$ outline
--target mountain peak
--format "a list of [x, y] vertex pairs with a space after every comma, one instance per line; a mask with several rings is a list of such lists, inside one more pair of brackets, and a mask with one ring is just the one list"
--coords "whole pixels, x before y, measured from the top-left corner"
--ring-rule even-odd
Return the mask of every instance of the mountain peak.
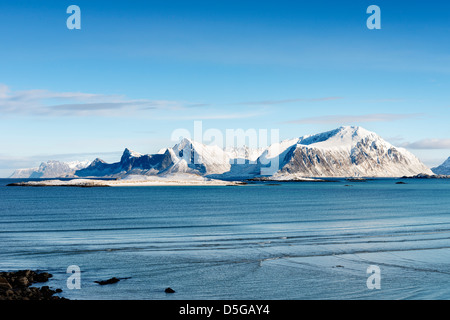
[[125, 158], [135, 157], [139, 157], [143, 155], [139, 153], [132, 150], [128, 148], [125, 148], [125, 149], [122, 156], [123, 160]]
[[89, 165], [94, 166], [100, 163], [105, 163], [105, 161], [101, 160], [103, 159], [97, 158]]
[[349, 148], [357, 142], [367, 137], [370, 137], [374, 139], [381, 139], [378, 135], [363, 128], [358, 126], [343, 126], [336, 129], [321, 133], [312, 135], [308, 135], [300, 137], [297, 143], [301, 145], [314, 145], [315, 147], [330, 148], [342, 147]]
[[362, 127], [358, 126], [341, 126], [340, 128], [336, 129], [339, 132], [347, 134], [351, 134], [353, 136], [365, 136], [370, 135], [375, 133], [369, 131]]
[[181, 145], [189, 144], [193, 142], [193, 140], [192, 139], [183, 137], [184, 138], [181, 138], [178, 144]]
[[194, 144], [192, 139], [186, 138], [181, 138], [179, 142], [172, 148], [179, 151], [187, 147], [190, 148], [190, 146]]

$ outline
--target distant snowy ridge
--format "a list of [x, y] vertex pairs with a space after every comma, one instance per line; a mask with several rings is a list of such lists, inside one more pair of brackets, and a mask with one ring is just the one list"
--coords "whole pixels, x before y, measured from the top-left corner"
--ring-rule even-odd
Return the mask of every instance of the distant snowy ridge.
[[81, 161], [63, 162], [51, 160], [52, 161], [43, 162], [39, 167], [26, 169], [18, 169], [14, 171], [10, 178], [47, 178], [66, 177], [70, 177], [74, 176], [75, 172], [84, 168], [90, 165], [91, 161]]
[[[432, 174], [431, 170], [406, 149], [395, 147], [376, 134], [360, 127], [345, 126], [327, 132], [281, 141], [265, 148], [251, 149], [246, 146], [222, 149], [216, 146], [207, 145], [185, 138], [171, 148], [161, 149], [157, 154], [149, 155], [141, 154], [126, 148], [119, 162], [109, 164], [98, 158], [87, 165], [70, 173], [78, 177], [109, 177], [122, 178], [132, 175], [167, 177], [186, 174], [213, 179], [232, 180], [240, 180], [264, 176], [280, 180], [326, 177], [394, 177], [411, 176], [419, 174]], [[54, 170], [46, 169], [46, 177], [62, 177], [69, 169], [62, 164]], [[21, 170], [18, 174], [27, 175], [28, 171]]]
[[441, 175], [450, 175], [450, 156], [446, 161], [439, 166], [431, 169], [434, 174]]

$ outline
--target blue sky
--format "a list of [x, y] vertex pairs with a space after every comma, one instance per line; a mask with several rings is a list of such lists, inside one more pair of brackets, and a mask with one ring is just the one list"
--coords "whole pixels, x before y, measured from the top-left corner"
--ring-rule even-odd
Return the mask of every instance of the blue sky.
[[[0, 146], [0, 177], [7, 177], [16, 168], [36, 166], [47, 160], [91, 160], [98, 156], [107, 161], [117, 161], [125, 146], [146, 154], [174, 144], [170, 134], [177, 128], [193, 129], [193, 121], [202, 120], [204, 129], [279, 129], [281, 140], [328, 130], [344, 125], [359, 125], [377, 133], [394, 145], [406, 147], [428, 165], [437, 165], [450, 156], [450, 3], [441, 1], [263, 1], [19, 1], [0, 4]], [[66, 28], [67, 7], [73, 3], [81, 8], [81, 30], [70, 30]], [[381, 30], [368, 30], [366, 8], [373, 3], [381, 8]]]

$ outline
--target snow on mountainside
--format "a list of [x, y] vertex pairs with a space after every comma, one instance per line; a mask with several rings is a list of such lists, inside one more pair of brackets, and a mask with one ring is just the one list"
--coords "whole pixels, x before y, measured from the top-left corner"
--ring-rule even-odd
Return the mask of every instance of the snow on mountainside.
[[276, 175], [291, 174], [301, 174], [306, 177], [397, 177], [414, 175], [420, 173], [430, 174], [431, 170], [406, 149], [394, 147], [376, 134], [359, 127], [342, 127], [334, 130], [319, 134], [301, 137], [280, 162], [280, 172]]
[[174, 168], [169, 172], [197, 172], [202, 175], [209, 174], [221, 174], [229, 171], [231, 167], [230, 162], [231, 158], [225, 151], [217, 146], [209, 146], [185, 138], [179, 143], [172, 148], [174, 153], [173, 160], [175, 162], [175, 166], [183, 169], [181, 170]]
[[[342, 127], [326, 132], [283, 141], [265, 148], [251, 149], [246, 146], [222, 149], [216, 146], [207, 145], [184, 138], [172, 148], [161, 149], [157, 154], [149, 155], [142, 154], [126, 149], [119, 162], [109, 164], [98, 158], [88, 165], [74, 170], [70, 165], [61, 163], [53, 168], [53, 162], [49, 161], [46, 165], [46, 169], [39, 168], [39, 170], [29, 169], [33, 172], [40, 172], [40, 177], [53, 177], [66, 176], [68, 171], [79, 177], [124, 177], [132, 175], [138, 175], [166, 177], [186, 174], [216, 179], [239, 180], [263, 176], [269, 176], [281, 180], [314, 177], [392, 177], [411, 176], [419, 174], [432, 174], [431, 170], [407, 150], [393, 146], [374, 133], [359, 127]], [[25, 170], [16, 170], [16, 177], [24, 177], [30, 172]]]
[[17, 168], [9, 178], [30, 178], [39, 171], [39, 167], [35, 167], [37, 168], [18, 169]]
[[444, 163], [437, 167], [432, 168], [431, 170], [432, 170], [434, 174], [443, 175], [450, 175], [450, 156]]
[[244, 164], [247, 162], [256, 162], [258, 158], [262, 153], [265, 149], [266, 148], [250, 148], [247, 146], [243, 146], [239, 147], [229, 147], [225, 148], [225, 151], [228, 155], [230, 159], [234, 159], [236, 164], [240, 163]]
[[71, 162], [49, 161], [45, 162], [47, 163], [42, 162], [40, 166], [36, 168], [24, 169], [19, 169], [14, 171], [10, 178], [51, 178], [60, 177], [73, 176], [76, 171], [85, 168], [92, 162], [88, 161], [75, 161]]

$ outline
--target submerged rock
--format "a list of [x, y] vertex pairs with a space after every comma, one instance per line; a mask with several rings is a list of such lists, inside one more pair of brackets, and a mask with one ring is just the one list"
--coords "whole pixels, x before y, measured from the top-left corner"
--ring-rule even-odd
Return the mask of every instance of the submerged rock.
[[175, 293], [175, 291], [171, 288], [169, 287], [165, 289], [165, 293]]
[[450, 175], [437, 175], [421, 174], [417, 174], [419, 175], [411, 176], [406, 176], [400, 177], [403, 179], [450, 179]]
[[347, 178], [346, 181], [355, 182], [365, 182], [368, 180], [364, 178]]
[[112, 284], [116, 283], [120, 281], [120, 279], [114, 277], [112, 278], [107, 280], [101, 281], [94, 281], [94, 282], [99, 284], [101, 285], [105, 285]]
[[130, 277], [122, 278], [118, 278], [114, 277], [107, 280], [99, 281], [95, 281], [93, 282], [97, 283], [101, 285], [105, 285], [112, 284], [119, 282], [121, 280], [130, 279]]

